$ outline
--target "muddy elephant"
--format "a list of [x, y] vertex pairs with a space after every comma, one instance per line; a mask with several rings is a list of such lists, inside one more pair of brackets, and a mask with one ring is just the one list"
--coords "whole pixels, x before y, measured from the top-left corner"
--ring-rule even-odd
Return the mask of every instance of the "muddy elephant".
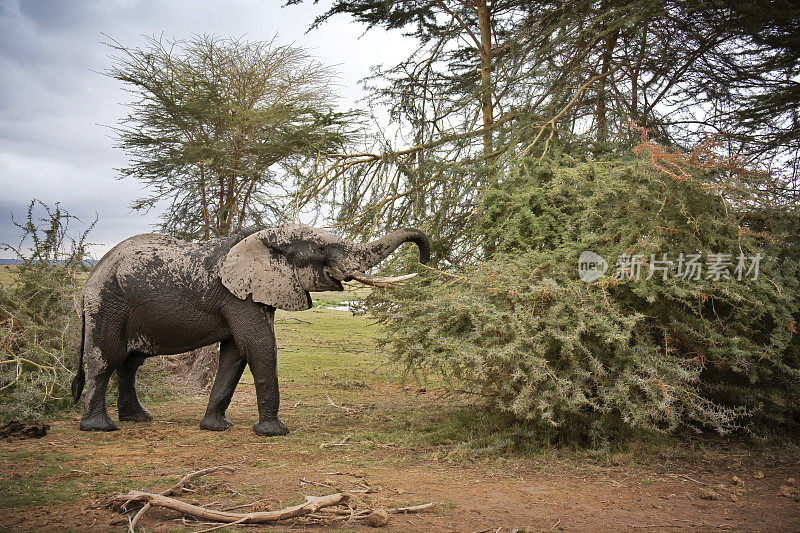
[[119, 420], [132, 421], [151, 420], [151, 414], [141, 405], [135, 390], [135, 370], [150, 356], [180, 353], [220, 342], [220, 362], [201, 429], [220, 431], [233, 425], [224, 415], [245, 366], [249, 365], [254, 378], [259, 416], [254, 432], [269, 437], [289, 432], [278, 416], [279, 394], [276, 366], [277, 353], [273, 327], [275, 309], [297, 311], [311, 308], [311, 291], [343, 290], [342, 282], [353, 280], [380, 287], [404, 278], [377, 278], [366, 272], [391, 254], [401, 243], [412, 242], [418, 246], [422, 263], [428, 262], [430, 246], [426, 234], [415, 228], [399, 229], [371, 243], [357, 244], [326, 231], [299, 224], [287, 224], [276, 228], [248, 229], [228, 237], [196, 243], [158, 234], [144, 234], [129, 238], [113, 248], [93, 267], [82, 295], [82, 340], [77, 373], [72, 384], [72, 395], [77, 404], [86, 385], [81, 430], [117, 430], [106, 409], [106, 393], [111, 374], [117, 371], [119, 388], [118, 403]]

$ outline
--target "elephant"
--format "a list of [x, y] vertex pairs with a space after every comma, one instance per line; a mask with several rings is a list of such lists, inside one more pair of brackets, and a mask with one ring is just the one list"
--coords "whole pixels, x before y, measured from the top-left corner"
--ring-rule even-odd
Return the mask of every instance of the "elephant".
[[310, 291], [343, 291], [342, 282], [354, 280], [373, 286], [387, 286], [412, 275], [389, 278], [373, 277], [367, 272], [406, 242], [416, 243], [422, 264], [430, 259], [430, 244], [425, 232], [415, 228], [399, 229], [369, 243], [354, 243], [325, 230], [301, 224], [286, 224], [269, 229], [249, 228], [226, 237], [199, 242], [190, 242], [157, 233], [134, 235], [115, 246], [92, 268], [81, 297], [81, 344], [76, 375], [72, 382], [72, 397], [77, 404], [86, 386], [81, 431], [110, 431], [118, 429], [106, 409], [106, 394], [110, 377], [116, 371], [119, 379], [118, 412], [120, 421], [147, 421], [153, 418], [136, 396], [135, 373], [147, 357], [180, 353], [220, 342], [219, 366], [200, 428], [219, 432], [233, 425], [225, 414], [245, 366], [249, 364], [254, 380], [259, 418], [253, 429], [257, 435], [267, 436], [285, 435], [289, 430], [279, 418], [279, 390], [276, 370], [277, 348], [274, 333], [274, 310], [300, 311], [312, 307]]

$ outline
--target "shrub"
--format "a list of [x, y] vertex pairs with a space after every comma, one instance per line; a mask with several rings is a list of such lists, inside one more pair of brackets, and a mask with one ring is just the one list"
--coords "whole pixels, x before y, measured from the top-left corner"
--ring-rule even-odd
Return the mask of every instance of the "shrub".
[[[487, 191], [476, 221], [487, 260], [446, 274], [420, 267], [422, 276], [393, 290], [374, 293], [371, 306], [385, 326], [385, 339], [392, 358], [413, 372], [435, 372], [456, 388], [480, 395], [490, 407], [555, 428], [574, 438], [607, 437], [622, 427], [667, 431], [687, 427], [725, 432], [766, 422], [785, 424], [797, 416], [800, 387], [800, 342], [798, 335], [800, 269], [797, 213], [754, 207], [745, 185], [722, 187], [719, 168], [709, 170], [688, 158], [668, 167], [649, 151], [650, 158], [577, 163], [564, 158], [557, 163], [516, 162], [498, 185]], [[732, 254], [731, 279], [681, 279], [673, 271], [646, 279], [651, 257], [675, 259], [680, 254]], [[610, 263], [609, 274], [589, 284], [577, 278], [578, 256], [585, 250], [596, 252]], [[638, 280], [613, 277], [618, 257], [643, 257], [643, 276]], [[758, 279], [738, 279], [734, 272], [739, 254], [749, 258], [762, 254]]]
[[3, 244], [3, 249], [13, 251], [18, 262], [9, 283], [0, 289], [0, 418], [31, 417], [47, 414], [69, 404], [69, 383], [73, 374], [75, 346], [79, 340], [80, 320], [74, 309], [73, 297], [81, 288], [80, 272], [85, 271], [86, 244], [85, 240], [94, 223], [74, 239], [68, 235], [69, 222], [78, 219], [56, 205], [52, 208], [35, 200], [28, 205], [26, 223], [13, 223], [23, 232], [18, 246]]

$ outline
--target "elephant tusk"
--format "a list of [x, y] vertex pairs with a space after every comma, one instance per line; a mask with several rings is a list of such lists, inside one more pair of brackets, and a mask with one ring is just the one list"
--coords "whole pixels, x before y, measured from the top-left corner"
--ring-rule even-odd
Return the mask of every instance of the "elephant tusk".
[[351, 274], [351, 277], [356, 280], [367, 285], [382, 288], [392, 287], [395, 283], [407, 280], [417, 275], [417, 273], [413, 273], [405, 275], [393, 277], [376, 277], [363, 273]]

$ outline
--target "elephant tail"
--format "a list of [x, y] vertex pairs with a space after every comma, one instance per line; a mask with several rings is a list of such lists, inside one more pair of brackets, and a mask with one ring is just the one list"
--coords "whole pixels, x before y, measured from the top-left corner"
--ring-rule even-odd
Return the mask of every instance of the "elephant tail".
[[81, 304], [81, 335], [80, 350], [78, 356], [78, 361], [76, 374], [71, 383], [71, 390], [73, 401], [77, 404], [80, 400], [85, 384], [85, 372], [83, 366], [83, 354], [85, 346], [85, 312]]

